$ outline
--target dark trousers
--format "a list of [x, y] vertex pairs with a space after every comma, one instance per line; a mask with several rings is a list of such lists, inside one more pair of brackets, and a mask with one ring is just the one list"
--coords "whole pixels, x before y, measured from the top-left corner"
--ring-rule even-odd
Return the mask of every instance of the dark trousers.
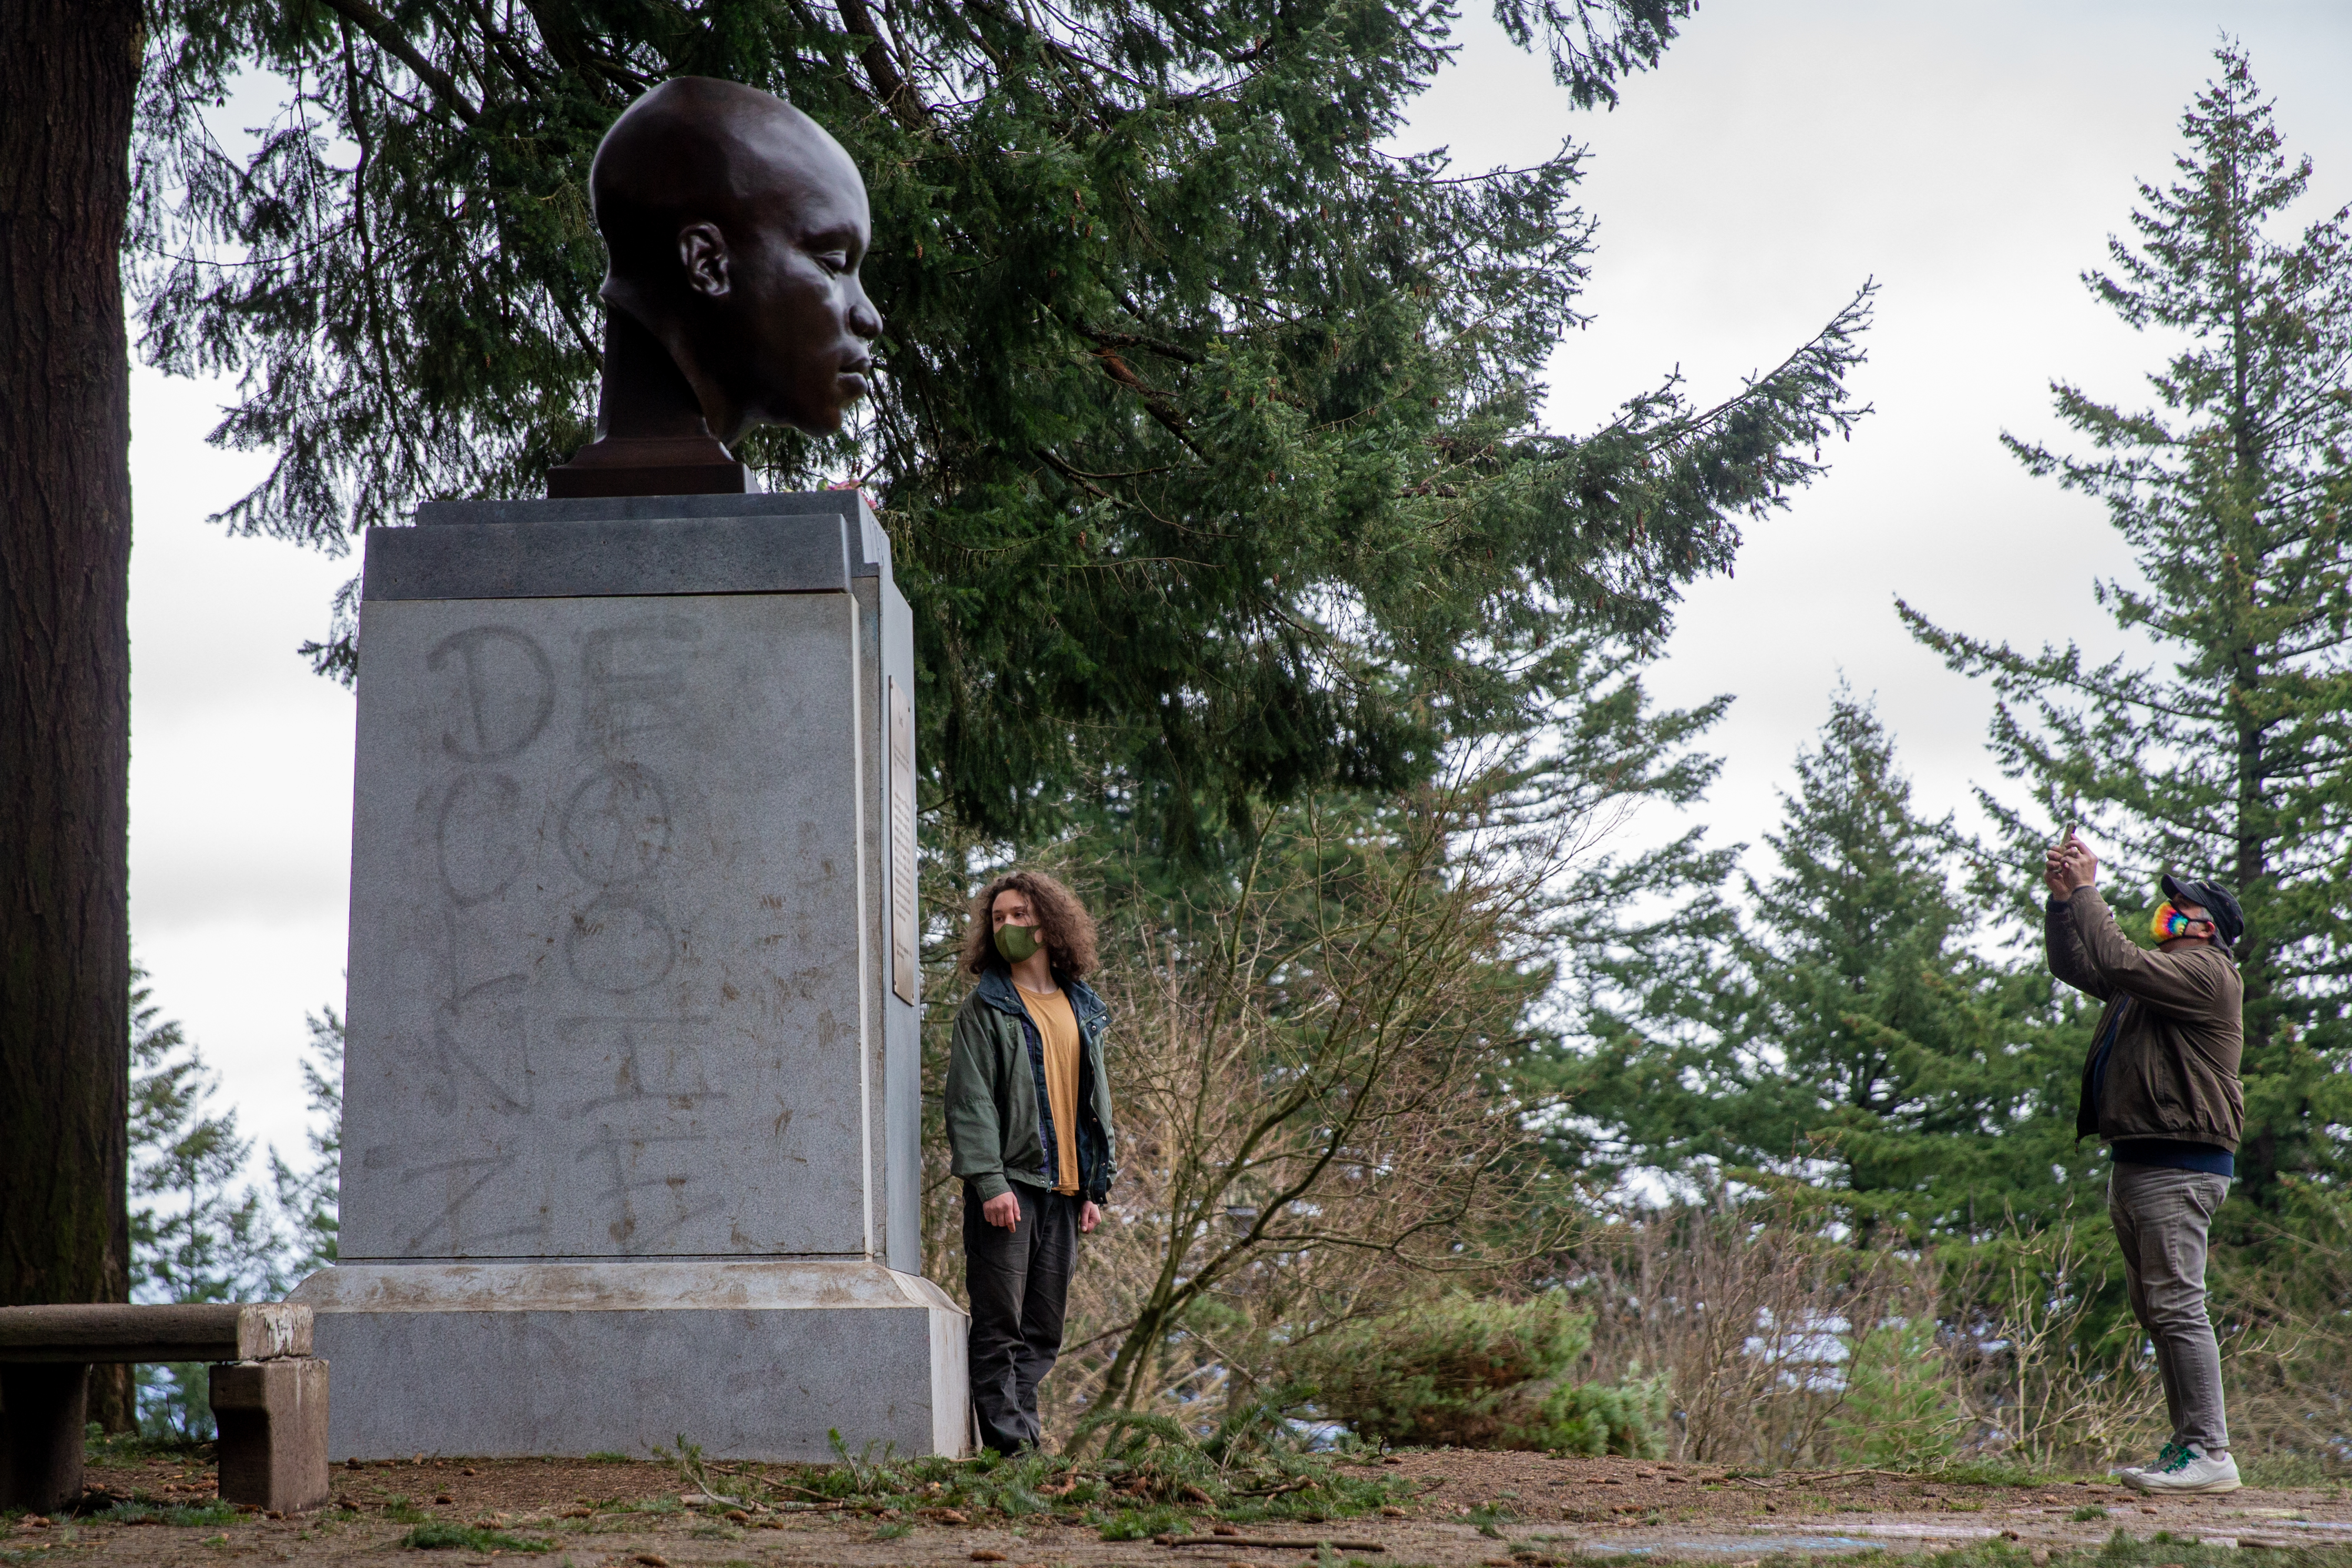
[[1054, 1366], [1061, 1348], [1067, 1289], [1076, 1259], [1079, 1197], [1054, 1194], [1015, 1181], [1011, 1186], [1020, 1204], [1019, 1224], [1009, 1231], [984, 1219], [982, 1201], [966, 1185], [962, 1231], [970, 1305], [969, 1382], [982, 1445], [1008, 1454], [1040, 1442], [1036, 1386]]

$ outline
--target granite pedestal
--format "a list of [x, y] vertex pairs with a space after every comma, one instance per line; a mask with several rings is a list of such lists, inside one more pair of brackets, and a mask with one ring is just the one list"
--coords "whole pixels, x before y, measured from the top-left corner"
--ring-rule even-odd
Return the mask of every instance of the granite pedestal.
[[918, 1454], [965, 1449], [964, 1316], [920, 1274], [910, 629], [882, 530], [855, 492], [431, 505], [415, 528], [370, 531], [362, 612], [340, 1262], [299, 1287], [335, 1377], [331, 1440], [335, 1457], [635, 1453], [684, 1437], [715, 1457], [823, 1458], [830, 1432]]

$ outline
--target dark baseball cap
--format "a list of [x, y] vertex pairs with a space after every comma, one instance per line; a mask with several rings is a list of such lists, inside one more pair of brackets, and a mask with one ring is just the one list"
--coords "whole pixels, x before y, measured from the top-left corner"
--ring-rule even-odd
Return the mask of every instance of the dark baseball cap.
[[2204, 908], [2211, 915], [2224, 944], [2235, 944], [2244, 930], [2242, 913], [2235, 898], [2226, 888], [2216, 883], [2204, 881], [2181, 881], [2166, 873], [2159, 881], [2166, 897], [2178, 905], [2195, 904]]

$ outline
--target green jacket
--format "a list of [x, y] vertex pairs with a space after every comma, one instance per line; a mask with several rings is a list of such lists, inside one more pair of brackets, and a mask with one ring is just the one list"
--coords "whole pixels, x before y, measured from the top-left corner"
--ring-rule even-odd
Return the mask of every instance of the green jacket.
[[2243, 1126], [2243, 1099], [2239, 1072], [2242, 1044], [2242, 980], [2226, 948], [2206, 942], [2168, 953], [2141, 948], [2125, 936], [2096, 889], [2085, 885], [2045, 907], [2045, 938], [2050, 967], [2055, 977], [2105, 1002], [2083, 1072], [2077, 1133], [2109, 1142], [2118, 1139], [2160, 1138], [2210, 1145], [2235, 1152]]
[[[953, 1172], [983, 1201], [1006, 1194], [1013, 1180], [1049, 1191], [1055, 1186], [1054, 1162], [1056, 1141], [1045, 1085], [1043, 1044], [1003, 965], [991, 967], [959, 1008], [953, 1025], [946, 1091], [945, 1121]], [[1107, 1007], [1084, 983], [1058, 977], [1081, 1032], [1080, 1121], [1076, 1138], [1080, 1194], [1090, 1202], [1104, 1202], [1116, 1174], [1112, 1112], [1101, 1043], [1109, 1023]]]

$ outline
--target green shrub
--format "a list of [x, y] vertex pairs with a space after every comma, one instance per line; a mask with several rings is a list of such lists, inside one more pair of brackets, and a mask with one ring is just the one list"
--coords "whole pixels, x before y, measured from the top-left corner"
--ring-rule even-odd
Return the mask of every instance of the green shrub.
[[1656, 1457], [1667, 1399], [1664, 1378], [1635, 1378], [1613, 1386], [1575, 1383], [1572, 1368], [1591, 1344], [1591, 1320], [1553, 1297], [1516, 1303], [1457, 1299], [1351, 1324], [1310, 1341], [1295, 1359], [1294, 1370], [1323, 1412], [1369, 1442]]
[[1843, 1336], [1847, 1350], [1845, 1398], [1826, 1427], [1840, 1464], [1911, 1470], [1930, 1469], [1958, 1451], [1967, 1427], [1966, 1412], [1945, 1371], [1932, 1322], [1890, 1322], [1864, 1333]]

